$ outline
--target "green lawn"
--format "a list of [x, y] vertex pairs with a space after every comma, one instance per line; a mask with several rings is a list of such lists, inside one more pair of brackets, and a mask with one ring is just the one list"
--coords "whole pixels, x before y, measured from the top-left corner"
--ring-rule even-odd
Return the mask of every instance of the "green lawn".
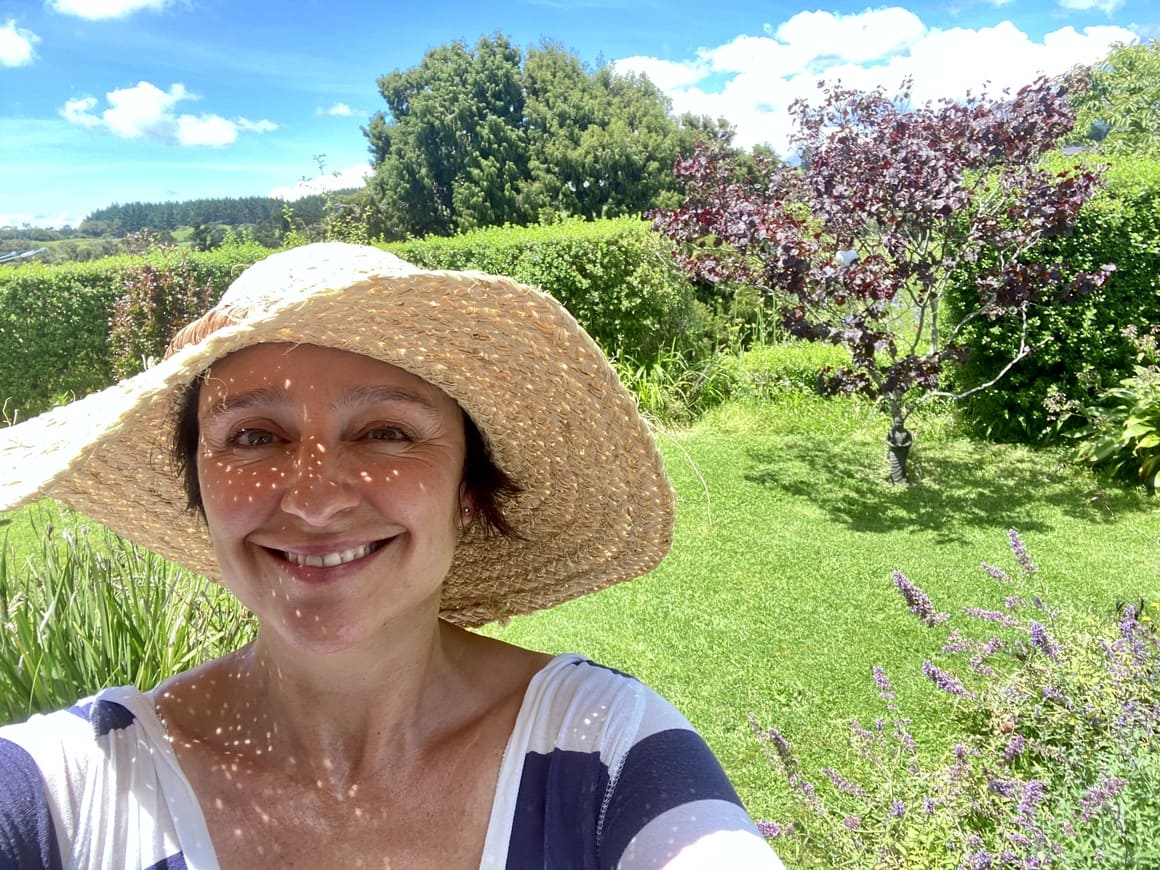
[[665, 434], [660, 441], [679, 499], [677, 534], [672, 555], [646, 578], [490, 630], [498, 638], [551, 650], [574, 650], [636, 674], [680, 706], [712, 744], [754, 815], [784, 819], [786, 791], [762, 755], [746, 721], [749, 712], [784, 732], [808, 767], [852, 765], [846, 737], [852, 715], [868, 722], [884, 714], [869, 672], [876, 663], [887, 669], [922, 750], [942, 753], [954, 742], [955, 728], [946, 699], [921, 675], [922, 659], [938, 661], [946, 630], [922, 628], [892, 586], [892, 570], [900, 569], [930, 595], [939, 609], [956, 613], [966, 606], [1000, 607], [1004, 590], [979, 567], [983, 560], [1016, 573], [1006, 530], [1019, 529], [1040, 572], [1046, 595], [1068, 612], [1111, 612], [1118, 597], [1160, 599], [1160, 515], [1145, 495], [1103, 488], [1089, 474], [1066, 463], [1063, 454], [973, 442], [955, 435], [944, 415], [914, 421], [919, 484], [903, 490], [887, 483], [883, 446], [884, 419], [859, 404], [795, 398], [775, 407], [728, 407], [685, 432]]
[[[636, 674], [672, 700], [709, 739], [755, 817], [787, 819], [787, 792], [761, 753], [746, 721], [749, 713], [783, 731], [811, 770], [827, 764], [849, 769], [848, 722], [853, 715], [870, 722], [883, 713], [869, 672], [875, 664], [886, 668], [923, 751], [942, 754], [955, 739], [956, 725], [946, 699], [920, 674], [923, 658], [948, 664], [939, 652], [946, 630], [923, 628], [909, 613], [891, 583], [892, 570], [900, 569], [929, 594], [938, 608], [958, 615], [964, 606], [999, 607], [1005, 591], [978, 566], [985, 560], [1015, 573], [1006, 530], [1018, 529], [1040, 569], [1043, 595], [1069, 613], [1111, 613], [1118, 598], [1160, 600], [1160, 514], [1146, 494], [1105, 487], [1058, 452], [979, 443], [957, 435], [947, 414], [933, 413], [914, 420], [916, 485], [903, 489], [887, 484], [883, 445], [884, 419], [862, 403], [798, 396], [765, 406], [727, 405], [686, 431], [661, 433], [660, 442], [679, 500], [674, 552], [649, 576], [486, 631], [496, 637], [550, 651], [575, 651]], [[33, 544], [28, 510], [0, 517], [0, 537], [7, 533], [16, 553]]]

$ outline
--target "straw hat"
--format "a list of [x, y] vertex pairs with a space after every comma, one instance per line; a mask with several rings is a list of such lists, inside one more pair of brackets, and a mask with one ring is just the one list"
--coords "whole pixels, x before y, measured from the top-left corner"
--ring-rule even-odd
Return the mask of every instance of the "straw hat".
[[474, 272], [424, 271], [374, 247], [331, 243], [311, 245], [272, 255], [244, 271], [216, 307], [177, 334], [164, 361], [133, 378], [0, 432], [0, 510], [11, 509], [42, 495], [59, 499], [132, 541], [210, 578], [220, 577], [204, 522], [185, 508], [185, 494], [167, 452], [176, 398], [190, 381], [223, 355], [260, 342], [308, 343], [359, 353], [400, 367], [443, 389], [475, 420], [495, 461], [524, 491], [505, 508], [505, 516], [524, 541], [485, 535], [474, 523], [460, 543], [443, 591], [442, 617], [470, 627], [556, 604], [647, 572], [669, 551], [674, 499], [655, 446], [634, 402], [597, 346], [561, 305], [543, 292], [504, 278]]

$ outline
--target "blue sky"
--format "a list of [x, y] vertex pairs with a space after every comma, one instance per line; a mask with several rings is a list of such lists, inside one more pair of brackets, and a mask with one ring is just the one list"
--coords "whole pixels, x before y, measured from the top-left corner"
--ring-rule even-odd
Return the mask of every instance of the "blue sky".
[[[206, 196], [295, 195], [327, 185], [356, 185], [369, 160], [361, 127], [383, 104], [375, 86], [378, 76], [415, 65], [430, 47], [504, 32], [521, 48], [552, 38], [591, 65], [606, 61], [620, 69], [645, 72], [671, 97], [675, 110], [726, 116], [738, 126], [740, 142], [785, 146], [785, 108], [795, 96], [810, 95], [819, 76], [861, 87], [897, 86], [905, 74], [913, 74], [915, 101], [1024, 84], [1040, 72], [1053, 73], [1103, 57], [1112, 43], [1160, 38], [1160, 5], [1153, 0], [964, 0], [877, 6], [822, 0], [822, 5], [690, 0], [519, 0], [401, 4], [374, 0], [281, 0], [0, 0], [0, 225], [73, 226], [93, 210], [118, 202], [182, 200]], [[325, 173], [319, 174], [315, 155], [324, 155]]]

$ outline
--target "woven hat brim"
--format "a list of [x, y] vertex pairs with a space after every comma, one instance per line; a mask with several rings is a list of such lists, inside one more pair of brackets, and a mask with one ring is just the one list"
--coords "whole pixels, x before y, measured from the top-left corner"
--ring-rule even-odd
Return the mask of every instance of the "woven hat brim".
[[523, 541], [485, 535], [474, 525], [460, 543], [443, 591], [442, 616], [467, 627], [548, 607], [648, 572], [665, 556], [671, 544], [674, 498], [650, 432], [599, 348], [559, 304], [544, 293], [504, 278], [472, 272], [415, 272], [367, 276], [355, 283], [329, 287], [322, 272], [316, 286], [257, 313], [247, 312], [136, 377], [0, 433], [0, 510], [15, 507], [43, 494], [57, 498], [127, 538], [204, 576], [220, 579], [205, 524], [185, 509], [185, 495], [167, 452], [176, 398], [188, 383], [215, 360], [252, 344], [275, 342], [314, 344], [360, 353], [400, 367], [443, 389], [474, 419], [492, 450], [494, 459], [525, 491], [507, 507], [506, 516]]

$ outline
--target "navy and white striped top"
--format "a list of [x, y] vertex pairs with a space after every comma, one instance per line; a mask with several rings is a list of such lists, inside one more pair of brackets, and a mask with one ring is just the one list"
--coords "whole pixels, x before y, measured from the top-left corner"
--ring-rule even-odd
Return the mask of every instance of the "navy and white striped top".
[[[782, 868], [780, 862], [758, 833], [709, 748], [680, 713], [637, 680], [572, 654], [554, 658], [530, 683], [503, 758], [481, 862], [481, 867], [640, 868], [679, 867]], [[216, 870], [218, 865], [197, 799], [182, 772], [149, 697], [132, 687], [109, 688], [67, 710], [0, 728], [0, 868], [131, 868], [135, 870]]]

